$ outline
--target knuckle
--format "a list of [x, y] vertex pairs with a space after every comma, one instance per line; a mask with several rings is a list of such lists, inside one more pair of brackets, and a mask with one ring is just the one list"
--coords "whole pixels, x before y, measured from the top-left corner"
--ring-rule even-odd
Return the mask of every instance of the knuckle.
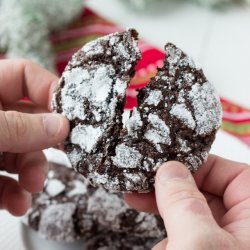
[[8, 123], [6, 121], [5, 113], [4, 111], [0, 111], [0, 151], [8, 151], [9, 149], [9, 142], [11, 138], [11, 134], [9, 130]]
[[199, 191], [191, 189], [183, 189], [176, 191], [172, 193], [168, 196], [168, 200], [172, 202], [171, 203], [177, 202], [185, 200], [189, 202], [193, 202], [197, 200], [200, 200], [205, 202], [205, 198], [204, 197]]
[[205, 198], [199, 191], [195, 190], [180, 190], [174, 193], [173, 193], [169, 196], [168, 197], [168, 201], [169, 207], [175, 207], [180, 206], [186, 211], [197, 214], [207, 214], [208, 210], [207, 207], [208, 209], [207, 203]]
[[21, 114], [22, 113], [20, 113], [16, 111], [5, 111], [7, 112], [3, 112], [1, 116], [1, 125], [3, 124], [5, 128], [5, 138], [9, 141], [9, 145], [12, 145], [20, 142], [23, 136], [26, 132], [27, 131], [27, 127], [25, 122]]

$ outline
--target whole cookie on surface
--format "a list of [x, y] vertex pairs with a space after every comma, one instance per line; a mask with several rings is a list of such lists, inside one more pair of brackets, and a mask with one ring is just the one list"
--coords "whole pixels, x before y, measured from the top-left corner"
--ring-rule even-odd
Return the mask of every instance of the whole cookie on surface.
[[137, 97], [138, 101], [138, 107], [133, 109], [127, 122], [123, 127], [122, 118], [125, 102], [125, 91], [135, 71], [135, 66], [140, 57], [140, 52], [137, 46], [137, 34], [135, 30], [130, 30], [105, 36], [87, 44], [72, 57], [61, 78], [59, 87], [55, 93], [53, 101], [53, 107], [56, 112], [64, 114], [70, 121], [71, 127], [71, 132], [65, 143], [66, 152], [74, 168], [90, 180], [93, 185], [116, 191], [129, 192], [149, 192], [153, 187], [155, 171], [164, 161], [177, 160], [185, 164], [190, 170], [195, 171], [206, 159], [211, 146], [221, 122], [221, 108], [219, 99], [212, 85], [208, 82], [201, 69], [197, 68], [191, 58], [174, 45], [169, 43], [165, 46], [166, 54], [164, 65], [146, 87], [140, 90]]
[[39, 235], [45, 239], [70, 242], [80, 239], [88, 239], [107, 231], [145, 238], [154, 238], [159, 241], [166, 236], [164, 225], [160, 216], [137, 211], [131, 208], [125, 203], [121, 194], [111, 193], [101, 187], [97, 188], [92, 187], [83, 177], [72, 169], [64, 166], [50, 163], [50, 168], [43, 192], [43, 193], [33, 195], [32, 206], [24, 220], [25, 224], [37, 231]]
[[131, 208], [127, 205], [123, 199], [122, 195], [119, 193], [112, 193], [105, 189], [101, 187], [94, 191], [88, 199], [87, 212], [93, 216], [99, 226], [107, 230], [108, 229], [111, 231], [118, 233], [124, 233], [138, 237], [162, 239], [166, 236], [166, 232], [163, 221], [159, 215], [155, 215], [150, 213], [140, 212], [136, 210]]

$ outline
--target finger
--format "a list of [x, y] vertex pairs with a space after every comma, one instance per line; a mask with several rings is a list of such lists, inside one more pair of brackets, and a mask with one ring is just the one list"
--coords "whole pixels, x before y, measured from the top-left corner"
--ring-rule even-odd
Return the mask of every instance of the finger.
[[14, 111], [0, 111], [0, 151], [6, 152], [19, 153], [23, 153], [33, 151], [38, 151], [46, 148], [51, 147], [63, 141], [67, 136], [69, 132], [69, 123], [67, 119], [63, 116], [58, 114], [31, 114], [21, 113]]
[[222, 198], [208, 193], [203, 193], [203, 194], [206, 199], [210, 209], [212, 213], [214, 218], [218, 224], [218, 225], [222, 226], [223, 225], [222, 220], [223, 216], [225, 215], [227, 211], [224, 205], [223, 200]]
[[161, 167], [157, 172], [155, 186], [156, 198], [159, 210], [160, 213], [164, 221], [168, 235], [169, 245], [172, 242], [178, 242], [179, 237], [185, 237], [192, 227], [192, 231], [188, 236], [194, 239], [201, 237], [204, 232], [208, 234], [215, 232], [218, 227], [214, 219], [204, 196], [201, 194], [196, 185], [191, 174], [183, 164], [176, 162], [168, 162]]
[[41, 192], [43, 188], [44, 184], [47, 174], [48, 168], [48, 164], [46, 159], [44, 155], [41, 151], [37, 151], [39, 152], [35, 152], [19, 155], [19, 156], [17, 160], [17, 165], [19, 176], [19, 182], [21, 187], [22, 187], [29, 192], [34, 193]]
[[11, 104], [5, 105], [3, 108], [4, 111], [13, 110], [24, 113], [29, 113], [33, 114], [40, 113], [46, 113], [50, 111], [46, 108], [40, 107], [30, 102], [24, 101], [19, 101], [19, 102]]
[[151, 249], [153, 250], [166, 250], [167, 248], [167, 239], [165, 239], [161, 241], [156, 245]]
[[206, 163], [201, 166], [194, 175], [194, 178], [196, 182], [198, 187], [204, 191], [218, 196], [223, 196], [224, 193], [229, 184], [247, 168], [246, 164], [232, 161], [214, 155], [210, 155]]
[[3, 156], [3, 161], [1, 165], [2, 165], [1, 171], [2, 170], [3, 170], [9, 173], [13, 174], [17, 174], [16, 160], [18, 155], [16, 154], [8, 153], [4, 153]]
[[4, 176], [0, 176], [0, 208], [8, 210], [12, 215], [16, 216], [20, 216], [26, 213], [31, 204], [31, 195], [21, 187], [20, 187], [16, 181], [8, 177]]
[[224, 195], [224, 202], [226, 209], [230, 209], [242, 203], [244, 203], [248, 204], [245, 209], [250, 209], [250, 181], [249, 183], [250, 177], [250, 167], [247, 167], [239, 174], [233, 178], [226, 188]]
[[15, 103], [24, 97], [28, 97], [31, 101], [39, 106], [46, 108], [51, 109], [50, 104], [52, 93], [55, 86], [57, 85], [58, 79], [57, 77], [48, 71], [30, 61], [23, 59], [6, 59], [0, 61], [0, 99], [4, 105], [11, 103]]
[[[127, 204], [137, 210], [145, 212], [159, 214], [158, 208], [156, 202], [155, 195], [154, 191], [150, 193], [138, 193], [124, 194], [124, 199]], [[209, 207], [212, 213], [214, 218], [219, 225], [222, 225], [222, 218], [226, 212], [225, 205], [224, 207], [223, 201], [220, 197], [207, 193], [203, 193], [203, 194], [207, 201]]]
[[151, 193], [134, 193], [128, 194], [130, 193], [124, 194], [124, 199], [127, 204], [137, 210], [150, 213], [154, 213], [158, 214], [159, 213], [158, 210], [155, 197], [155, 193], [153, 192], [149, 192]]

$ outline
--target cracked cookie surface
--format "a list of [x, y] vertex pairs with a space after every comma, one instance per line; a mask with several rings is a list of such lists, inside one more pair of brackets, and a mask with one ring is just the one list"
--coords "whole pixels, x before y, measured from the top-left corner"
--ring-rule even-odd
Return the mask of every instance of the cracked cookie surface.
[[134, 108], [123, 127], [122, 116], [124, 110], [126, 89], [135, 71], [135, 67], [141, 55], [137, 45], [137, 32], [131, 28], [130, 30], [105, 36], [87, 44], [72, 57], [61, 78], [59, 87], [55, 93], [53, 101], [53, 107], [56, 112], [64, 114], [70, 121], [71, 131], [65, 145], [66, 152], [74, 168], [90, 180], [93, 185], [116, 191], [129, 192], [147, 192], [153, 189], [154, 178], [156, 169], [165, 161], [176, 160], [185, 164], [191, 171], [195, 171], [205, 161], [221, 122], [221, 108], [219, 99], [213, 87], [207, 80], [202, 70], [196, 67], [191, 58], [173, 44], [169, 43], [165, 46], [166, 55], [163, 66], [144, 89], [140, 89], [137, 97], [138, 107]]

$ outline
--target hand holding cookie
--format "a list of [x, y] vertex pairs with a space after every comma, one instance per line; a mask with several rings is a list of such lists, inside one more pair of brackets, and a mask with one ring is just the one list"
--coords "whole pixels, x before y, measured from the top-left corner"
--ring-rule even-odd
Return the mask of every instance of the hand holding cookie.
[[151, 193], [147, 194], [126, 194], [125, 198], [128, 203], [135, 208], [143, 211], [159, 213], [163, 218], [168, 235], [168, 239], [161, 242], [153, 249], [155, 250], [190, 249], [194, 250], [205, 249], [225, 249], [229, 250], [240, 249], [249, 249], [250, 241], [248, 235], [250, 228], [250, 186], [249, 182], [250, 176], [250, 168], [245, 164], [235, 162], [211, 155], [206, 163], [192, 176], [183, 164], [176, 162], [169, 162], [161, 166], [157, 172], [155, 186], [155, 195]]
[[[69, 128], [67, 119], [60, 115], [56, 114], [48, 114], [49, 110], [49, 105], [54, 84], [58, 81], [57, 77], [38, 66], [26, 60], [0, 60], [0, 152], [4, 152], [0, 154], [0, 169], [12, 173], [18, 173], [18, 181], [5, 176], [0, 176], [0, 208], [6, 209], [11, 213], [15, 215], [21, 215], [27, 210], [31, 199], [30, 193], [41, 191], [46, 175], [46, 159], [40, 150], [53, 146], [64, 140], [68, 133]], [[25, 102], [21, 100], [25, 97], [29, 97], [30, 102]]]

